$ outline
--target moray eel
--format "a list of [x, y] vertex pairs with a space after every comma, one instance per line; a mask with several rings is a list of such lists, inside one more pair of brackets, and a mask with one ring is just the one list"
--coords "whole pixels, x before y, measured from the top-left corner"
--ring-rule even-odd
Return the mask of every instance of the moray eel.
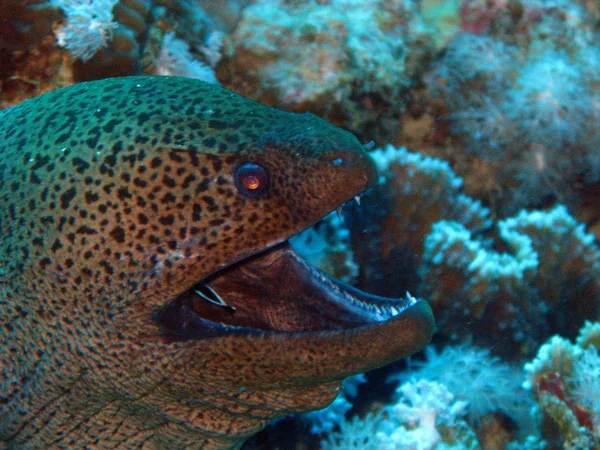
[[304, 263], [285, 241], [371, 186], [377, 180], [374, 165], [356, 138], [312, 115], [286, 113], [262, 106], [214, 85], [188, 79], [163, 77], [112, 78], [60, 89], [0, 112], [0, 196], [1, 200], [0, 315], [0, 448], [21, 450], [38, 448], [169, 449], [239, 449], [244, 440], [278, 416], [325, 407], [333, 400], [344, 377], [378, 367], [419, 350], [429, 342], [434, 322], [427, 303], [410, 298], [397, 300], [374, 297], [344, 285]]

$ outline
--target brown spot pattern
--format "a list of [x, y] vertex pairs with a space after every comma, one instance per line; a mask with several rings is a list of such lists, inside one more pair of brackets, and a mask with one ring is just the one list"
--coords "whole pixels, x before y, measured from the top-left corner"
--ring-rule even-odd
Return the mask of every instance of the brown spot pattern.
[[[168, 344], [162, 341], [151, 315], [174, 297], [214, 271], [294, 235], [366, 187], [373, 170], [356, 138], [309, 114], [297, 115], [269, 109], [221, 88], [193, 80], [161, 77], [131, 77], [76, 84], [0, 112], [0, 254], [6, 263], [0, 273], [0, 393], [0, 441], [10, 449], [52, 446], [59, 448], [233, 448], [275, 416], [306, 407], [316, 392], [320, 403], [332, 397], [334, 386], [287, 387], [282, 384], [240, 390], [240, 380], [230, 374], [237, 372], [251, 385], [253, 368], [243, 365], [250, 351], [260, 351], [237, 341]], [[250, 161], [265, 167], [272, 182], [267, 196], [249, 199], [236, 191], [232, 175], [237, 165]], [[330, 164], [335, 158], [344, 158], [344, 166]]]

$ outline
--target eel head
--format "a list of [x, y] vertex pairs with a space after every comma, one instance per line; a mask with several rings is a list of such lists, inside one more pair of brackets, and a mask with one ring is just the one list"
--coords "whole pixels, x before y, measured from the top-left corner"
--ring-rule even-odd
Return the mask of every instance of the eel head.
[[275, 417], [323, 407], [333, 400], [344, 378], [391, 362], [423, 348], [431, 338], [434, 320], [427, 303], [413, 299], [388, 299], [372, 296], [337, 281], [305, 263], [287, 244], [287, 240], [372, 186], [378, 180], [374, 164], [354, 136], [309, 114], [292, 114], [270, 109], [216, 86], [193, 80], [164, 77], [132, 77], [83, 83], [45, 95], [0, 112], [0, 180], [2, 251], [9, 263], [2, 267], [0, 339], [9, 344], [0, 349], [0, 441], [12, 448], [55, 446], [86, 448], [171, 448], [233, 449]]

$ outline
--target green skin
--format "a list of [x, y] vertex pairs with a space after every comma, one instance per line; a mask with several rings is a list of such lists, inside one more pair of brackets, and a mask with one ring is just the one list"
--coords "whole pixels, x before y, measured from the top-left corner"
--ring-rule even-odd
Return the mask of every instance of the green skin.
[[[378, 367], [422, 349], [432, 336], [433, 320], [428, 305], [419, 301], [387, 321], [364, 312], [350, 312], [351, 321], [328, 324], [327, 313], [308, 313], [301, 319], [300, 297], [311, 303], [329, 295], [340, 309], [339, 289], [310, 275], [282, 243], [373, 184], [377, 178], [373, 163], [355, 137], [309, 114], [291, 114], [267, 108], [221, 88], [191, 79], [159, 77], [130, 77], [83, 83], [38, 97], [0, 112], [0, 230], [0, 448], [235, 449], [275, 417], [324, 407], [336, 397], [342, 378]], [[213, 335], [176, 335], [156, 318], [200, 280], [206, 280], [236, 312], [231, 326]], [[260, 164], [271, 179], [266, 194], [252, 198], [239, 191], [233, 179], [237, 168], [246, 161]], [[225, 308], [188, 297], [197, 313], [222, 322]], [[272, 313], [250, 279], [257, 280], [269, 298], [285, 299], [293, 308], [283, 311], [279, 302]], [[281, 297], [281, 279], [291, 286]]]

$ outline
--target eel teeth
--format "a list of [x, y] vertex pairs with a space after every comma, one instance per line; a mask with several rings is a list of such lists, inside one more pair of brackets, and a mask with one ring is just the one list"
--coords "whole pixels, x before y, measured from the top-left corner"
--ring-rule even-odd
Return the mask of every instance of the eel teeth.
[[342, 208], [341, 206], [336, 209], [337, 215], [340, 220], [342, 220]]
[[354, 197], [354, 199], [359, 206], [360, 206], [360, 195], [359, 197], [358, 195]]
[[219, 296], [217, 292], [209, 286], [203, 283], [202, 283], [197, 286], [204, 289], [204, 292], [198, 289], [194, 289], [194, 292], [204, 300], [210, 303], [224, 308], [233, 313], [236, 308], [232, 306], [226, 304], [223, 299]]
[[295, 256], [295, 260], [302, 262], [310, 271], [313, 275], [332, 289], [339, 293], [348, 303], [361, 309], [372, 313], [376, 316], [378, 320], [386, 320], [404, 312], [404, 311], [418, 302], [418, 299], [412, 296], [407, 290], [405, 304], [387, 305], [376, 305], [376, 304], [363, 301], [355, 297], [348, 292], [339, 288], [327, 277], [320, 271], [307, 264], [297, 256]]

